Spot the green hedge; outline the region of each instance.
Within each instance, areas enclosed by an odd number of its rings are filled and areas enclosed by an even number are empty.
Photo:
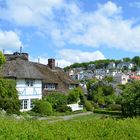
[[[116,115],[121,115],[122,114],[121,111],[114,111],[104,110],[98,109],[94,109],[93,113],[94,111],[94,113],[103,114]]]

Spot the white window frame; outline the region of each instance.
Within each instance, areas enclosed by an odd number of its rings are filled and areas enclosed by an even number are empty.
[[[26,79],[25,83],[27,87],[28,86],[29,87],[33,87],[34,86],[34,82],[36,81],[30,79]]]
[[[50,90],[55,90],[56,88],[56,84],[52,83],[49,83],[45,84],[45,89]]]
[[[28,105],[29,101],[28,99],[22,99],[24,100],[20,100],[20,109],[28,109]]]

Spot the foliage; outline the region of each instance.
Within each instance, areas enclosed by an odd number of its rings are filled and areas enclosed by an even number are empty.
[[[91,103],[91,102],[86,100],[85,103],[85,107],[87,111],[93,111],[93,107]]]
[[[68,103],[75,103],[79,101],[81,98],[82,102],[84,100],[83,97],[84,99],[83,95],[84,97],[83,90],[79,87],[76,88],[71,90],[70,89],[68,96]]]
[[[109,110],[116,111],[121,111],[121,105],[119,104],[111,104],[108,106]]]
[[[88,67],[88,65],[93,64],[95,65],[96,69],[105,68],[107,67],[109,63],[114,62],[116,63],[114,64],[117,64],[121,62],[122,62],[121,60],[107,59],[103,60],[98,60],[89,62],[79,63],[75,63],[71,65],[64,68],[65,72],[66,71],[73,68],[77,68],[81,67],[87,69]],[[124,62],[131,62],[137,65],[138,66],[140,66],[140,56],[136,56],[132,58],[132,59],[128,57],[123,58],[123,61]],[[136,69],[137,68],[133,69],[136,70]]]
[[[140,66],[140,57],[138,56],[136,56],[132,58],[132,62],[133,62],[138,66]]]
[[[3,118],[0,119],[0,139],[5,140],[40,140],[38,139],[45,140],[73,140],[71,139],[78,140],[129,140],[139,140],[140,138],[140,132],[139,134],[140,126],[140,120],[136,118],[131,119],[129,118],[121,120],[117,120],[108,118],[107,119],[103,118],[103,119],[95,117],[94,118],[94,113],[92,118],[88,115],[89,116],[85,119],[81,119],[74,121],[76,120],[58,122],[50,123],[49,124],[47,120],[40,121],[34,120],[25,121],[27,120],[15,120]]]
[[[113,111],[107,110],[103,109],[105,110],[101,109],[94,109],[94,111],[92,112],[102,114],[115,115],[121,115],[121,111]]]
[[[88,99],[90,99],[94,101],[96,103],[97,103],[102,106],[102,105],[105,106],[103,105],[107,106],[106,105],[115,103],[115,101],[116,97],[115,92],[112,86],[108,84],[106,84],[102,82],[97,82],[99,83],[94,84],[91,89],[93,90],[88,94]]]
[[[16,84],[14,80],[2,79],[0,79],[0,108],[4,109],[7,113],[19,113],[20,103],[18,99],[18,93],[16,89]]]
[[[122,94],[122,99],[121,103],[122,107],[122,111],[123,115],[131,117],[134,116],[140,115],[140,81],[133,81],[132,83],[128,83]]]
[[[32,109],[33,111],[42,115],[51,115],[52,111],[52,107],[50,103],[44,100],[38,100],[34,102],[34,108]]]
[[[61,112],[71,112],[72,111],[71,108],[66,105],[60,105],[62,106],[57,106],[56,111]]]
[[[86,81],[87,92],[88,91],[89,93],[91,89],[93,84],[95,84],[97,81],[97,79],[95,78],[91,79],[90,79]]]
[[[112,83],[113,81],[113,77],[111,76],[106,76],[104,77],[106,78],[102,79],[108,83]]]
[[[6,58],[5,57],[0,50],[0,66],[6,62]]]
[[[54,93],[49,93],[51,94],[47,95],[47,98],[46,96],[44,100],[48,101],[52,106],[54,110],[55,109],[59,106],[66,105],[67,103],[67,96],[61,93],[56,92],[52,92]]]

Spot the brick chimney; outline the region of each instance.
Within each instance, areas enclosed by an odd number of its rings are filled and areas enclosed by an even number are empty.
[[[49,59],[48,60],[48,65],[52,70],[55,69],[55,59],[51,59],[53,58]]]

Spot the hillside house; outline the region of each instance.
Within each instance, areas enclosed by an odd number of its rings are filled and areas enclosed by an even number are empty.
[[[37,99],[42,99],[42,97],[47,95],[50,92],[60,92],[66,94],[69,90],[74,88],[79,85],[75,81],[71,79],[71,77],[66,74],[61,68],[55,67],[55,60],[53,59],[49,59],[48,61],[48,65],[45,65],[29,61],[27,53],[13,53],[15,54],[5,55],[7,59],[6,63],[2,65],[2,73],[5,79],[6,78],[16,80],[16,87],[18,91],[19,95],[19,99],[21,103],[20,111],[24,111],[31,110],[33,106],[33,101]]]
[[[115,69],[116,67],[116,66],[115,62],[111,62],[107,67],[107,69]]]
[[[134,67],[134,63],[128,62],[122,62],[117,65],[117,69],[132,69]]]
[[[130,78],[128,77],[130,76],[123,73],[118,73],[113,77],[115,82],[119,84],[125,85],[129,80]]]

